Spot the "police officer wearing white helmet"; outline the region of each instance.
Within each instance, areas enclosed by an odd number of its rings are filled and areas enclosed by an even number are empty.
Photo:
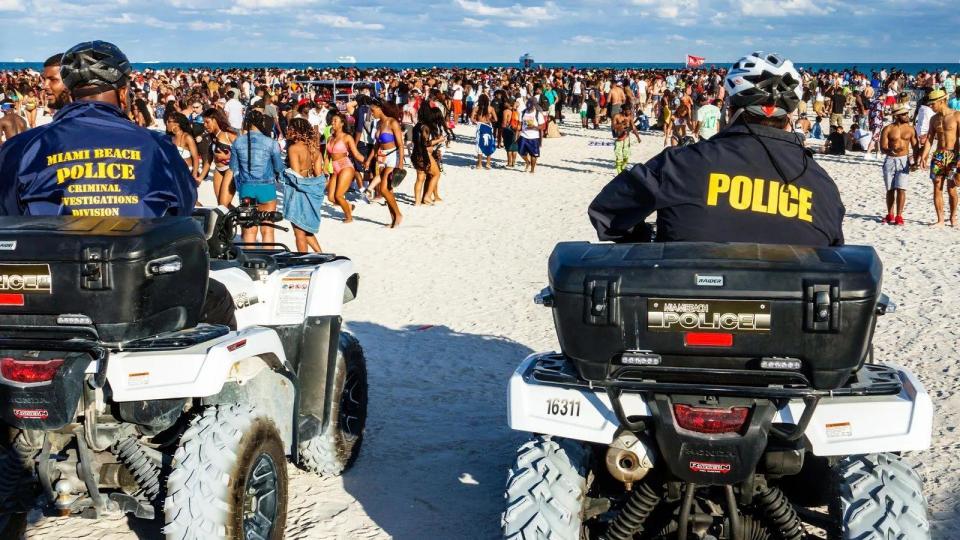
[[[590,205],[588,213],[600,239],[618,242],[650,241],[650,230],[644,219],[656,211],[656,241],[691,241],[748,242],[823,246],[843,244],[842,223],[845,211],[835,182],[814,160],[797,135],[791,132],[789,115],[796,109],[801,98],[801,78],[791,61],[774,54],[755,52],[741,59],[731,67],[724,82],[729,118],[726,128],[710,139],[689,146],[668,148],[646,163],[622,172],[601,191]]]

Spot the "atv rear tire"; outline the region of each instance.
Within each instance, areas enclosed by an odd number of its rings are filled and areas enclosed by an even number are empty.
[[[502,515],[502,529],[504,540],[581,540],[583,534],[582,515],[589,483],[590,448],[578,441],[540,436],[524,444],[518,449],[515,463],[509,470],[505,493],[506,508]]]
[[[299,464],[308,471],[321,475],[338,476],[351,466],[359,453],[362,443],[367,413],[368,386],[365,359],[362,348],[356,338],[347,332],[341,332],[333,376],[333,396],[329,423],[323,431],[310,439],[303,441],[299,444]]]
[[[842,540],[929,540],[931,536],[927,512],[927,502],[923,493],[923,482],[913,467],[897,455],[887,453],[846,458],[837,465],[839,514]]]
[[[168,540],[246,539],[279,540],[283,538],[287,503],[287,477],[284,447],[278,431],[272,420],[258,415],[251,406],[231,404],[209,407],[197,416],[183,435],[173,461],[172,470],[167,481],[167,496],[164,502],[165,525],[163,531]]]

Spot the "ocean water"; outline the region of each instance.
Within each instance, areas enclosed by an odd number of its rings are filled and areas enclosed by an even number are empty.
[[[273,62],[269,63],[255,62],[154,62],[150,63],[133,63],[134,69],[180,69],[203,68],[211,69],[262,68],[275,67],[285,69],[328,68],[340,66],[344,64],[324,62],[299,62],[295,63]],[[811,70],[827,69],[837,71],[854,67],[865,74],[875,70],[896,68],[912,75],[922,71],[938,71],[946,69],[952,72],[960,71],[960,64],[956,63],[815,63],[797,62],[798,66]],[[451,63],[447,62],[435,63],[422,62],[372,63],[359,62],[348,66],[362,69],[382,67],[396,69],[460,68],[479,69],[490,67],[518,67],[518,63],[474,62]],[[579,69],[596,69],[601,68],[624,69],[638,68],[657,69],[678,69],[685,66],[681,63],[583,63],[545,62],[536,65],[543,67],[575,67]],[[39,71],[42,67],[42,62],[0,62],[0,70],[34,69]],[[730,63],[719,62],[712,64],[708,61],[707,65],[726,66]]]

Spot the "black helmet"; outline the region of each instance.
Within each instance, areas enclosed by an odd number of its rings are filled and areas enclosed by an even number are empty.
[[[127,58],[121,50],[111,43],[103,41],[93,41],[78,44],[71,48],[63,54],[61,62],[60,73],[64,85],[73,93],[74,97],[79,97],[75,89],[82,87],[93,87],[89,90],[82,93],[89,95],[113,89],[119,89],[127,84],[132,68]]]
[[[800,85],[801,77],[791,61],[776,54],[769,54],[762,52],[755,52],[742,58],[731,67],[727,74],[725,81],[729,102],[733,109],[744,109],[755,114],[770,117],[782,117],[794,111],[802,98]]]

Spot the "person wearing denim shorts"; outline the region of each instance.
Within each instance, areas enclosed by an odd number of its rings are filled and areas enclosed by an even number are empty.
[[[285,168],[277,141],[263,134],[267,117],[260,111],[256,109],[250,111],[244,121],[244,132],[233,142],[230,160],[230,168],[233,172],[240,200],[253,199],[259,211],[276,211],[277,204],[276,180]],[[258,229],[263,243],[274,243],[274,233],[272,227],[262,226]],[[242,231],[243,242],[257,242],[257,227],[250,227]]]

